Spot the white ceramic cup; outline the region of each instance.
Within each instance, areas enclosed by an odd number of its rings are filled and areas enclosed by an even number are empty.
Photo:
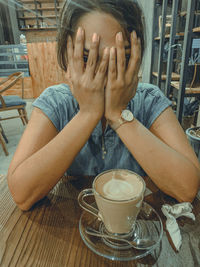
[[[93,181],[92,188],[81,191],[78,197],[78,201],[80,206],[85,210],[98,217],[104,224],[107,231],[111,233],[120,234],[127,234],[134,230],[135,222],[138,214],[141,208],[142,203],[146,186],[144,181],[142,177],[135,173],[131,171],[123,169],[113,169],[104,172],[98,175]],[[85,197],[93,195],[97,204],[98,210],[88,203],[86,202]]]

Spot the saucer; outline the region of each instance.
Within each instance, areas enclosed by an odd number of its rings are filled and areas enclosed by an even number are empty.
[[[106,258],[113,260],[126,261],[139,259],[144,257],[153,252],[158,246],[162,238],[163,232],[163,227],[161,219],[157,212],[153,209],[150,205],[143,201],[142,207],[138,215],[137,220],[135,226],[134,234],[132,236],[132,240],[139,238],[143,239],[147,238],[153,240],[155,243],[151,248],[143,250],[138,250],[127,244],[122,242],[114,241],[110,239],[88,235],[85,231],[86,228],[89,227],[101,233],[105,233],[106,229],[102,221],[88,212],[84,211],[81,216],[79,223],[79,229],[81,237],[87,247],[91,249],[95,253]],[[96,207],[96,203],[92,203],[93,206]]]

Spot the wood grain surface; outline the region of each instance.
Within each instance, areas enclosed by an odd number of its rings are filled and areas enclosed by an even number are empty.
[[[24,77],[24,98],[28,99],[29,98],[37,98],[47,87],[63,83],[68,83],[65,72],[61,70],[57,62],[56,45],[56,41],[50,42],[27,43],[28,56],[30,75],[30,77]],[[4,94],[6,95],[19,95],[21,98],[21,83],[19,82]],[[1,80],[4,78],[0,78],[0,82]]]
[[[82,211],[78,204],[77,197],[81,189],[90,187],[92,179],[89,177],[80,177],[76,178],[70,177],[64,177],[46,197],[38,203],[28,212],[23,212],[17,208],[13,201],[8,189],[7,182],[5,177],[0,177],[0,267],[14,266],[25,267],[58,267],[95,267],[93,266],[102,267],[104,266],[109,267],[156,266],[195,267],[200,266],[200,202],[197,198],[194,202],[194,212],[196,216],[196,221],[194,222],[189,219],[179,218],[179,223],[183,240],[181,249],[177,254],[170,244],[166,233],[164,233],[160,246],[150,255],[140,260],[124,262],[109,260],[95,254],[84,244],[80,236],[78,226],[79,221]],[[145,201],[152,205],[161,215],[160,207],[164,203],[174,203],[174,200],[166,196],[159,191],[155,191],[154,193],[146,197]],[[163,222],[165,222],[164,216],[162,215]]]
[[[24,98],[27,99],[33,98],[32,80],[32,78],[30,77],[24,77]],[[20,80],[16,82],[16,84],[4,93],[2,94],[5,95],[17,95],[21,97],[22,97],[22,87],[21,82]],[[3,79],[5,78],[0,78],[0,83]]]
[[[33,97],[35,98],[39,96],[43,91],[45,89],[50,86],[57,84],[63,83],[67,83],[66,75],[65,75],[64,71],[61,70],[57,62],[56,46],[56,42],[45,42],[41,43],[27,43],[28,54],[29,60],[29,64],[30,74],[32,79],[33,93]]]

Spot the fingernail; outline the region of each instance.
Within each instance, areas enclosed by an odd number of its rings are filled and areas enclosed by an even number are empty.
[[[83,28],[79,27],[77,33],[77,37],[80,38],[82,37],[82,29]]]
[[[104,50],[104,54],[107,55],[109,52],[109,48],[107,46]]]
[[[117,35],[117,37],[119,41],[123,41],[123,37],[122,32],[118,32]]]
[[[137,36],[136,31],[133,31],[132,34],[133,38],[137,38]]]
[[[111,55],[115,55],[115,47],[113,47],[110,49]]]
[[[95,33],[94,33],[92,38],[92,42],[98,42],[99,40],[99,36]]]
[[[68,35],[67,40],[67,42],[71,42],[71,37],[72,36]]]

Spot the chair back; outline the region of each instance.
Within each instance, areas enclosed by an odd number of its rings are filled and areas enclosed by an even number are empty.
[[[1,81],[0,84],[0,100],[2,103],[2,107],[5,103],[6,102],[2,101],[3,97],[2,99],[2,93],[6,91],[11,88],[11,87],[17,83],[17,81],[21,79],[22,81],[22,98],[24,98],[24,73],[22,72],[18,72],[14,73],[10,75],[6,78]]]

